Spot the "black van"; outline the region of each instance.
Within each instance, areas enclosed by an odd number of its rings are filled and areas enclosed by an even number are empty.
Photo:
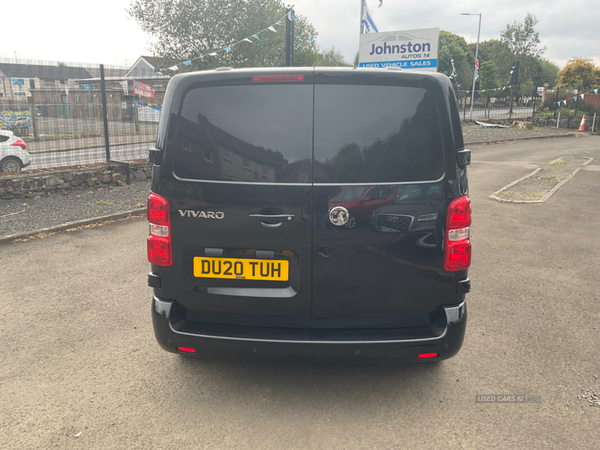
[[[471,287],[467,274],[471,252],[469,233],[471,214],[466,171],[471,153],[463,148],[462,133],[452,85],[445,75],[382,69],[318,68],[225,69],[176,75],[168,85],[155,149],[149,153],[153,166],[152,193],[148,201],[150,284],[154,289],[152,316],[157,341],[166,351],[205,357],[315,356],[406,361],[438,361],[454,356],[462,346],[466,323],[465,295]]]

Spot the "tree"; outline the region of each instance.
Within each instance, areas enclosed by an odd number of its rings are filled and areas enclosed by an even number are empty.
[[[549,88],[554,88],[558,82],[558,73],[560,69],[556,64],[549,60],[545,59],[540,59],[540,63],[542,71],[542,81],[540,86],[547,84]]]
[[[511,51],[516,56],[530,56],[538,58],[545,52],[546,47],[539,47],[540,42],[539,33],[535,31],[535,26],[538,22],[535,16],[528,12],[523,22],[514,21],[512,25],[508,24],[505,29],[501,32],[501,38],[502,42],[506,43]]]
[[[579,58],[575,58],[568,61],[564,68],[558,72],[559,81],[558,86],[578,89],[579,92],[589,90],[600,85],[600,69],[593,64],[592,59]]]
[[[498,72],[498,69],[496,65],[493,61],[483,61],[480,65],[479,85],[480,89],[486,90],[495,89],[501,87],[501,83]]]
[[[463,37],[454,34],[441,29],[439,36],[438,67],[438,71],[451,77],[452,71],[452,61],[453,59],[457,72],[454,80],[456,85],[460,85],[460,88],[467,89],[472,86],[474,63],[474,51],[472,56],[468,45]]]
[[[344,57],[340,51],[340,50],[333,46],[328,50],[324,50],[316,59],[314,65],[317,66],[352,66],[346,62]]]
[[[285,19],[286,9],[281,0],[230,0],[226,1],[208,0],[134,0],[128,11],[144,31],[156,38],[150,49],[155,55],[177,61],[192,60],[192,65],[184,66],[190,70],[210,69],[220,66],[245,67],[283,66],[285,61]],[[310,38],[318,36],[316,31],[307,19],[297,15],[295,21],[295,38],[294,65],[313,65],[317,56],[316,46]],[[280,19],[283,25],[275,25],[276,32],[266,30],[259,35],[259,41],[250,36],[276,23]],[[252,42],[241,42],[232,48],[232,44],[248,37]],[[216,56],[208,56],[214,52],[218,52]],[[223,50],[231,47],[230,51]]]

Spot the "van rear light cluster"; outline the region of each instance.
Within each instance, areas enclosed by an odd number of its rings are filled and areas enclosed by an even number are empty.
[[[149,224],[149,229],[150,235],[147,242],[147,247],[148,259],[151,264],[167,267],[171,266],[173,262],[170,223],[170,210],[168,201],[162,196],[153,193],[148,197],[147,212],[147,217]]]
[[[470,266],[471,258],[470,228],[471,222],[471,203],[468,196],[464,196],[456,199],[451,202],[448,209],[445,253],[444,256],[444,269],[447,271],[457,271],[466,269]]]

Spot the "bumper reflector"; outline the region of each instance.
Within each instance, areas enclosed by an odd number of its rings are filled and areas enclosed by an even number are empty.
[[[191,353],[195,353],[195,349],[193,348],[181,347],[177,347],[177,350],[183,352]]]
[[[424,359],[437,357],[439,355],[436,353],[422,353],[424,354],[419,354],[418,357],[420,359]]]

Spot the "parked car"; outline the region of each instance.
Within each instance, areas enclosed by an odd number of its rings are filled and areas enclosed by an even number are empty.
[[[365,188],[364,186],[346,186],[340,188],[338,193],[328,201],[330,209],[338,206],[342,206],[347,209],[350,215],[344,227],[349,229],[353,228],[359,224],[368,221],[373,211],[378,208],[392,202],[396,195],[393,186],[369,186]]]
[[[26,145],[24,141],[14,135],[13,131],[4,130],[0,130],[0,171],[5,172],[16,172],[31,164],[31,156],[26,150]]]
[[[156,340],[165,350],[182,355],[216,358],[304,357],[309,356],[392,361],[435,362],[455,356],[465,336],[467,311],[465,297],[470,288],[468,273],[471,251],[469,232],[471,217],[466,168],[471,156],[465,148],[452,84],[444,74],[377,69],[295,68],[221,69],[173,76],[167,87],[156,147],[149,152],[154,171],[147,212],[149,224],[148,257],[151,267],[147,282],[153,288],[152,317]],[[340,232],[353,215],[375,215],[374,227],[356,227]],[[420,233],[403,233],[400,215],[414,218]],[[372,211],[366,204],[371,200],[385,202]]]

